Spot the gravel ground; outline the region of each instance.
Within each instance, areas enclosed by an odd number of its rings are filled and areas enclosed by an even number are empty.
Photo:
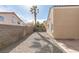
[[[8,53],[52,53],[53,51],[54,46],[48,41],[46,41],[50,38],[49,37],[46,32],[36,32],[34,33],[27,38],[23,40],[19,41],[15,43],[0,51],[0,52],[5,53],[5,52]],[[58,48],[55,48],[56,51],[57,52],[62,52],[57,50],[56,49]]]

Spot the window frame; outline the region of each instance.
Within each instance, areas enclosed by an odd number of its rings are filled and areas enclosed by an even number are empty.
[[[0,22],[3,22],[4,20],[4,16],[0,16]]]

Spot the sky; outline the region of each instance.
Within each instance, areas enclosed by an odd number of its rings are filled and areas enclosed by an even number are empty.
[[[30,11],[31,6],[29,5],[0,5],[0,12],[15,12],[18,16],[19,17],[20,17],[25,23],[33,21],[34,17],[33,19],[33,16]],[[49,8],[53,6],[51,5],[38,5],[37,8],[39,9],[39,13],[37,15],[37,21],[42,22],[45,20],[47,20],[49,9]]]

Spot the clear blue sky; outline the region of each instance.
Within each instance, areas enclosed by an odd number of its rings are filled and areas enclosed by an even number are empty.
[[[10,12],[14,12],[25,22],[29,21],[34,18],[33,17],[33,16],[29,10],[30,10],[30,6],[22,5],[0,5],[0,12],[8,12],[6,11]],[[51,6],[52,5],[38,5],[39,12],[37,16],[37,19],[40,21],[47,20],[48,13],[49,9]]]

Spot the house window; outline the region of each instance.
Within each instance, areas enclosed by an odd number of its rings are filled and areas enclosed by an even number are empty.
[[[4,21],[4,17],[2,16],[0,16],[0,21]]]

